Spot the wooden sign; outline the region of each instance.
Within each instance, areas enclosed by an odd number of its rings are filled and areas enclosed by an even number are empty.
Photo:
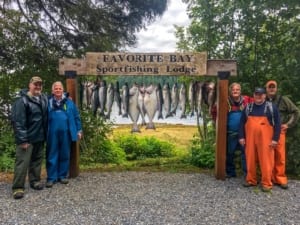
[[[235,60],[222,60],[218,59],[214,60],[207,60],[207,56],[206,52],[198,53],[124,53],[120,52],[114,53],[98,53],[88,52],[85,59],[81,59],[63,58],[59,59],[59,74],[64,75],[65,71],[76,71],[77,75],[154,75],[200,76],[199,75],[217,76],[219,71],[229,71],[231,76],[237,76],[237,64]]]
[[[207,60],[207,74],[205,75],[212,76],[217,76],[219,71],[226,71],[230,72],[230,76],[236,76],[237,74],[237,64],[236,60],[227,59],[225,60],[218,59],[216,60]]]
[[[206,74],[206,66],[207,56],[206,52],[198,53],[130,53],[126,52],[108,53],[94,53],[88,52],[86,54],[87,74],[96,75],[202,75]]]
[[[77,75],[85,75],[86,73],[86,62],[84,59],[80,59],[74,58],[76,59],[68,58],[63,58],[59,59],[59,74],[61,75],[65,75],[65,71],[76,71]]]

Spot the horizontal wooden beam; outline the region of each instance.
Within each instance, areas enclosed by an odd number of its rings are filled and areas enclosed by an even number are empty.
[[[65,71],[76,71],[76,74],[79,75],[86,75],[86,61],[85,59],[71,58],[63,58],[59,59],[59,75],[65,75]]]
[[[207,60],[207,74],[205,75],[212,76],[218,76],[218,73],[221,71],[226,71],[230,72],[230,76],[236,76],[237,74],[237,64],[236,60],[228,59],[224,59],[226,60]]]
[[[63,58],[59,60],[59,74],[64,75],[66,71],[76,71],[78,75],[158,75],[167,75],[190,76],[217,76],[219,71],[229,71],[232,77],[237,75],[237,64],[235,60],[207,60],[206,52],[198,53],[96,53],[88,52],[84,59]]]

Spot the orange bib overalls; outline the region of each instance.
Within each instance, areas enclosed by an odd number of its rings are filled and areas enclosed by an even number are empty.
[[[273,182],[277,184],[287,184],[287,177],[285,172],[286,162],[286,151],[285,147],[286,139],[286,130],[281,130],[280,137],[278,142],[278,146],[275,149],[275,164],[273,174]]]
[[[270,147],[273,135],[273,128],[270,124],[266,116],[248,116],[245,126],[246,145],[245,146],[246,157],[247,171],[246,181],[251,184],[257,185],[257,161],[259,165],[261,172],[261,182],[262,186],[268,188],[272,188],[272,176],[274,161],[274,149]]]

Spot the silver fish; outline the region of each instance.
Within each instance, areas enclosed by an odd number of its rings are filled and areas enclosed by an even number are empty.
[[[88,82],[87,85],[87,89],[86,93],[87,97],[87,105],[90,110],[91,108],[92,94],[94,85],[93,82]]]
[[[195,95],[194,86],[194,82],[190,82],[189,84],[188,97],[190,109],[190,115],[191,117],[194,116],[195,106]]]
[[[163,94],[163,101],[164,103],[163,107],[166,115],[164,116],[167,118],[172,116],[171,109],[171,96],[169,84],[167,84],[169,83],[165,84],[164,83],[162,92]]]
[[[96,81],[95,84],[93,86],[92,90],[91,105],[92,111],[94,116],[96,116],[97,110],[99,106],[99,85]]]
[[[209,111],[210,114],[212,112],[212,108],[214,105],[216,101],[216,87],[214,82],[208,81],[210,82],[206,82],[204,93],[205,93],[205,103],[208,105]]]
[[[179,107],[181,111],[181,115],[180,118],[186,118],[186,102],[187,98],[186,93],[186,88],[184,84],[181,84],[181,86],[179,92]]]
[[[171,93],[171,112],[174,116],[176,114],[177,106],[178,108],[179,98],[178,87],[177,83],[175,83],[172,88]]]
[[[146,111],[145,110],[144,102],[144,98],[146,90],[145,86],[143,85],[142,84],[139,88],[138,104],[138,109],[139,107],[141,117],[142,119],[142,123],[140,124],[145,125],[146,125],[145,116]]]
[[[155,129],[155,126],[153,122],[153,119],[157,110],[157,98],[155,89],[154,85],[150,85],[150,86],[146,88],[146,90],[144,98],[144,104],[146,111],[146,113],[149,119],[149,123],[147,124],[146,129]]]
[[[110,115],[112,110],[112,106],[114,101],[114,92],[115,94],[114,85],[111,83],[110,83],[107,88],[107,92],[106,107],[106,112],[107,112],[105,117],[108,119],[110,119]]]
[[[196,81],[194,84],[195,98],[196,104],[195,108],[199,116],[203,115],[202,114],[202,105],[204,101],[203,96],[203,89],[204,83],[199,81]]]
[[[122,101],[120,91],[119,83],[117,80],[116,83],[114,87],[114,100],[117,104],[118,110],[118,114],[121,115],[122,115]]]
[[[129,87],[127,81],[122,87],[122,105],[123,113],[122,117],[128,117],[128,113],[129,101]]]
[[[158,84],[156,89],[157,101],[157,105],[158,117],[156,118],[160,119],[163,119],[163,113],[162,115],[163,107],[163,97],[162,88],[160,84]]]
[[[100,116],[105,116],[105,115],[104,111],[105,112],[106,101],[107,89],[106,82],[107,81],[104,80],[100,81],[99,91],[98,96],[99,94],[99,98]]]
[[[81,83],[82,92],[81,93],[81,105],[83,109],[87,109],[91,108],[91,103],[92,93],[93,83],[90,81],[85,81]]]
[[[140,132],[140,130],[137,124],[139,118],[140,112],[138,106],[138,101],[139,91],[137,86],[133,86],[129,91],[129,99],[128,110],[128,114],[133,123],[131,132]]]

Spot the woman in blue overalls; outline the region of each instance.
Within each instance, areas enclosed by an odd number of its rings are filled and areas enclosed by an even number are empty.
[[[48,109],[48,134],[47,141],[46,158],[47,180],[46,187],[51,188],[55,182],[60,182],[65,184],[69,183],[67,178],[69,169],[70,160],[70,156],[71,142],[74,141],[80,140],[82,136],[82,131],[81,122],[78,110],[76,106],[73,101],[65,96],[63,86],[61,82],[55,82],[52,86],[52,96],[49,100]]]
[[[242,170],[245,177],[247,172],[246,165],[246,159],[244,146],[240,145],[238,138],[238,133],[240,125],[240,119],[242,114],[242,110],[244,109],[247,104],[254,100],[248,96],[241,95],[241,85],[238,83],[232,83],[229,88],[228,106],[227,123],[227,140],[226,163],[226,176],[229,178],[236,177],[235,163],[234,160],[236,151],[239,150],[241,151],[241,162]]]

